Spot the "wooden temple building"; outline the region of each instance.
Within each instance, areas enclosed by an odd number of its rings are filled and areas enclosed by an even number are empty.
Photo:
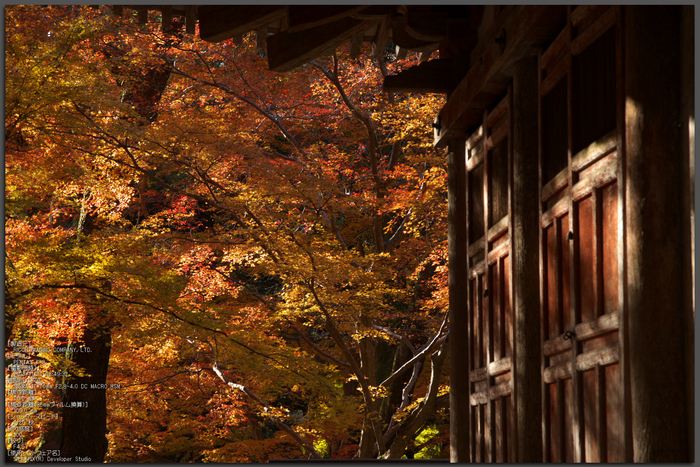
[[[277,6],[130,6],[113,7],[118,15],[123,10],[161,10],[166,29],[176,15],[184,19],[187,32],[194,33],[197,20],[202,40],[219,41],[256,30],[260,46],[267,48],[270,70],[285,72],[349,42],[357,55],[363,42],[371,42],[379,54],[389,41],[402,50],[423,52],[423,63],[384,80],[385,91],[443,93],[448,99],[433,123],[434,145],[446,148],[449,165],[449,256],[451,388],[451,460],[459,462],[694,462],[694,222],[694,6],[419,6]]]

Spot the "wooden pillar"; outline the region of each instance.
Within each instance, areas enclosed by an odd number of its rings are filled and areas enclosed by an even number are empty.
[[[673,6],[625,6],[624,10],[625,76],[625,153],[626,160],[625,217],[625,251],[627,267],[626,296],[632,417],[631,424],[635,462],[690,462],[691,441],[688,437],[688,423],[692,423],[687,389],[685,324],[691,309],[685,297],[685,277],[691,272],[685,257],[690,254],[682,238],[682,225],[688,214],[682,210],[683,160],[680,142],[680,40],[681,8]]]
[[[450,462],[469,462],[469,357],[467,275],[467,231],[465,138],[457,138],[449,142],[448,167],[448,200],[449,284],[449,308],[450,334],[449,341],[450,363]]]
[[[542,436],[541,356],[539,276],[538,135],[538,58],[534,56],[519,60],[514,68],[512,133],[513,137],[513,161],[511,199],[511,238],[513,279],[514,321],[514,402],[516,410],[516,462],[543,463]]]

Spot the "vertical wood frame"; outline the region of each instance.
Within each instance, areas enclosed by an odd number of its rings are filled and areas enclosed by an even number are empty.
[[[510,257],[510,190],[512,149],[511,126],[511,94],[510,89],[504,99],[489,112],[484,113],[482,125],[467,139],[466,150],[469,155],[467,170],[470,174],[482,169],[484,177],[479,180],[471,176],[467,177],[468,183],[481,183],[478,187],[468,186],[467,209],[471,220],[472,213],[480,215],[484,229],[477,233],[470,229],[468,254],[470,306],[473,314],[470,323],[470,337],[474,342],[474,355],[470,362],[470,420],[472,431],[470,450],[473,462],[513,462],[515,458],[515,445],[513,441],[515,430],[512,363],[513,343],[512,266],[506,263]],[[506,216],[494,220],[490,208],[493,201],[490,184],[493,172],[492,153],[503,141],[507,137],[505,161],[505,191],[501,191],[503,198],[499,203],[505,203]],[[482,211],[473,208],[475,189],[481,192]]]

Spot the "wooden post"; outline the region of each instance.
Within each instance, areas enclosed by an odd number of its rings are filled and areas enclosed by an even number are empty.
[[[195,34],[196,20],[197,20],[196,15],[197,14],[195,5],[185,5],[186,27],[186,34]]]
[[[628,329],[634,462],[689,462],[692,440],[688,440],[688,424],[692,422],[687,390],[685,322],[692,309],[685,297],[684,283],[691,272],[686,256],[691,255],[682,239],[682,225],[690,214],[682,210],[683,160],[680,142],[680,40],[681,8],[673,6],[625,6],[624,10],[625,78],[626,213],[625,250],[627,266],[626,300],[629,325]]]
[[[694,5],[684,5],[682,9],[681,42],[681,119],[683,166],[683,179],[688,182],[683,184],[683,197],[685,201],[682,212],[690,213],[689,218],[684,219],[683,237],[685,250],[692,253],[688,256],[684,256],[690,265],[691,274],[685,276],[684,286],[685,298],[689,303],[692,313],[686,313],[685,319],[686,339],[686,370],[689,383],[687,388],[689,405],[687,413],[694,414],[695,410],[694,400],[695,394],[694,376],[695,372],[695,319],[695,295],[694,290],[695,276],[695,126],[694,105],[695,101],[694,50],[694,41],[695,14]],[[693,441],[695,437],[695,426],[693,417],[689,417],[688,424],[688,435],[690,451],[689,463],[695,461],[695,447]]]
[[[450,462],[469,462],[469,370],[468,301],[467,288],[468,284],[467,249],[466,169],[465,138],[457,138],[450,141],[448,159],[448,193],[449,289],[449,309],[450,331],[449,343],[450,359]]]
[[[172,6],[168,5],[161,5],[162,21],[162,27],[164,32],[172,32]]]
[[[140,24],[144,24],[148,22],[148,10],[146,9],[140,9],[142,10],[138,10],[138,21]]]
[[[514,402],[516,409],[516,443],[517,453],[516,462],[543,463],[542,438],[541,355],[539,277],[538,132],[538,58],[534,56],[522,59],[515,64],[513,84],[513,115],[512,119],[513,157],[511,200],[511,238],[513,278],[514,320]]]

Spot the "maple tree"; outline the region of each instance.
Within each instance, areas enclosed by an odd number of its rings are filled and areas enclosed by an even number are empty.
[[[49,383],[36,397],[40,402],[91,397],[103,410],[62,409],[27,433],[26,451],[60,445],[68,453],[70,417],[97,417],[92,426],[106,426],[107,438],[91,456],[109,461],[256,462],[276,457],[402,457],[409,450],[442,455],[434,444],[444,441],[447,394],[446,176],[443,156],[432,148],[427,130],[441,98],[416,95],[389,96],[381,91],[382,67],[395,72],[412,61],[374,60],[369,49],[353,60],[345,49],[284,74],[269,72],[263,50],[256,49],[253,36],[211,44],[182,33],[181,26],[166,34],[153,25],[113,17],[99,9],[70,6],[15,6],[6,8],[6,351],[10,340],[30,341],[40,349],[63,343],[102,349],[100,357],[46,352],[34,355],[44,373],[65,371],[64,381],[99,381],[115,389],[63,392]],[[35,415],[33,411],[7,411],[14,424]],[[7,388],[20,384],[6,367]]]

